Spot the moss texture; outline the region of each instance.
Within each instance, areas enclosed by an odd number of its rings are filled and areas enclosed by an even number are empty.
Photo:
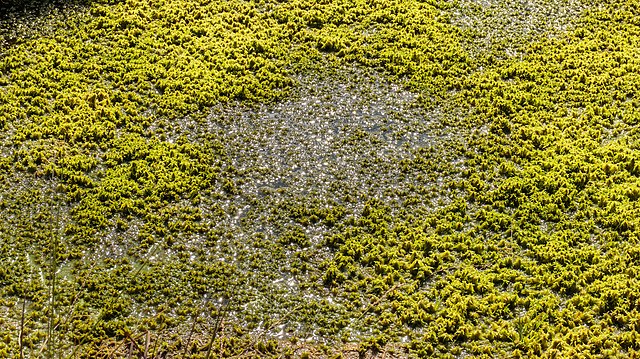
[[[627,357],[638,355],[638,249],[640,174],[638,87],[640,83],[640,7],[636,1],[603,0],[588,3],[540,1],[525,4],[428,1],[145,1],[131,0],[49,8],[36,16],[38,27],[24,27],[31,18],[8,15],[1,19],[0,105],[0,356],[115,356],[232,357],[364,355],[393,351],[396,356],[441,357]],[[504,17],[521,14],[505,28]]]

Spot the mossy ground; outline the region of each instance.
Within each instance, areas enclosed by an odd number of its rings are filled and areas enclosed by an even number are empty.
[[[4,15],[0,21],[0,154],[0,357],[124,357],[248,357],[377,355],[403,357],[634,357],[640,349],[638,264],[640,173],[638,88],[640,84],[640,3],[629,1],[446,2],[442,1],[153,1],[132,0],[51,5]]]

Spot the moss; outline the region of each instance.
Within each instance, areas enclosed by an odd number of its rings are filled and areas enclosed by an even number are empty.
[[[59,351],[88,357],[118,352],[121,343],[145,344],[139,334],[148,332],[157,353],[205,355],[207,347],[185,344],[193,322],[199,344],[209,341],[221,356],[315,353],[312,348],[296,349],[274,339],[279,330],[290,336],[318,333],[317,339],[340,349],[340,340],[360,342],[361,353],[380,351],[398,342],[417,356],[612,356],[637,352],[638,197],[638,45],[637,8],[629,2],[601,1],[584,11],[565,32],[516,34],[512,44],[504,44],[495,15],[514,10],[494,2],[491,15],[466,3],[403,1],[178,2],[96,2],[44,20],[48,28],[25,35],[0,54],[0,176],[4,185],[0,192],[0,310],[11,315],[0,324],[0,356],[18,356],[16,307],[25,304],[24,346],[33,355],[46,340],[52,278],[38,274],[56,272]],[[294,74],[339,74],[322,68],[347,64],[375,68],[420,95],[414,106],[439,113],[440,134],[456,134],[413,149],[407,158],[390,158],[374,152],[393,137],[401,141],[410,131],[394,133],[393,115],[377,128],[361,127],[341,139],[343,148],[367,148],[356,152],[360,173],[389,172],[412,185],[377,190],[372,176],[361,182],[370,189],[351,193],[340,185],[356,172],[337,171],[327,199],[311,188],[304,193],[291,192],[285,183],[257,193],[247,192],[247,183],[275,174],[275,169],[248,169],[225,150],[224,135],[212,130],[235,118],[215,112],[215,107],[283,101],[293,95]],[[488,19],[473,32],[459,23],[460,11]],[[281,134],[274,129],[264,134],[266,142]],[[59,240],[60,253],[49,253],[53,240]],[[539,1],[534,6],[557,6],[556,2]],[[495,38],[482,45],[477,40],[492,34]]]

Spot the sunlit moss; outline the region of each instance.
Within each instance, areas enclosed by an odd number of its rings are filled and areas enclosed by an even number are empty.
[[[482,31],[500,31],[492,21],[474,31],[460,27],[455,17],[462,4],[433,1],[214,1],[95,2],[66,16],[52,16],[47,29],[32,32],[3,51],[0,60],[0,177],[7,188],[0,191],[0,302],[11,314],[25,306],[23,347],[35,354],[46,340],[52,265],[58,274],[59,351],[93,357],[115,342],[152,331],[160,352],[205,354],[205,345],[185,349],[189,326],[199,320],[212,327],[232,305],[223,334],[214,340],[221,356],[243,355],[273,356],[294,351],[290,344],[264,337],[281,323],[256,310],[258,301],[277,303],[270,309],[284,321],[296,319],[300,328],[313,327],[318,337],[338,349],[345,342],[358,342],[360,352],[381,350],[398,343],[417,356],[620,356],[638,352],[637,304],[639,183],[638,132],[639,41],[638,8],[633,2],[607,1],[576,8],[584,10],[566,32],[518,34],[510,49],[500,37],[474,48]],[[373,67],[420,94],[420,106],[441,111],[442,126],[461,137],[438,146],[415,149],[412,157],[385,162],[369,157],[362,166],[387,166],[415,179],[413,192],[394,192],[405,208],[373,198],[333,198],[322,201],[310,194],[292,197],[269,210],[268,228],[244,237],[216,226],[220,218],[237,215],[245,173],[235,168],[218,137],[200,135],[212,117],[211,107],[234,103],[272,102],[285,98],[295,84],[291,74],[350,63]],[[0,356],[18,356],[19,315],[13,314],[1,326]],[[272,283],[286,278],[309,295],[292,295]],[[374,138],[362,130],[343,140],[346,147]],[[324,227],[325,238],[312,238],[308,231]],[[208,340],[212,329],[200,331],[199,344]],[[360,211],[350,214],[351,202],[363,203]],[[53,241],[60,241],[59,253],[50,253]],[[244,241],[247,247],[232,247],[233,241]],[[237,222],[259,220],[250,214]],[[246,200],[259,209],[258,197]]]

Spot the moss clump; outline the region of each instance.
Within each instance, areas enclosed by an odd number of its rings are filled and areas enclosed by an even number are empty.
[[[448,181],[450,187],[463,190],[455,202],[416,220],[389,215],[389,210],[378,205],[362,212],[362,218],[328,241],[336,250],[336,256],[327,265],[326,284],[341,287],[344,298],[368,298],[363,315],[363,328],[379,327],[380,332],[416,338],[411,347],[419,355],[428,356],[467,353],[498,356],[517,355],[541,356],[590,354],[601,357],[639,350],[627,339],[637,336],[635,327],[626,324],[634,316],[633,303],[637,295],[624,284],[634,281],[633,249],[636,244],[635,160],[637,131],[635,127],[637,72],[633,69],[638,31],[633,23],[634,7],[612,1],[586,11],[570,32],[522,46],[521,57],[492,62],[500,56],[499,47],[486,55],[486,68],[465,78],[460,92],[450,97],[455,106],[469,106],[470,115],[457,125],[473,127],[464,153],[467,160],[459,178]],[[415,336],[414,328],[423,334]]]

